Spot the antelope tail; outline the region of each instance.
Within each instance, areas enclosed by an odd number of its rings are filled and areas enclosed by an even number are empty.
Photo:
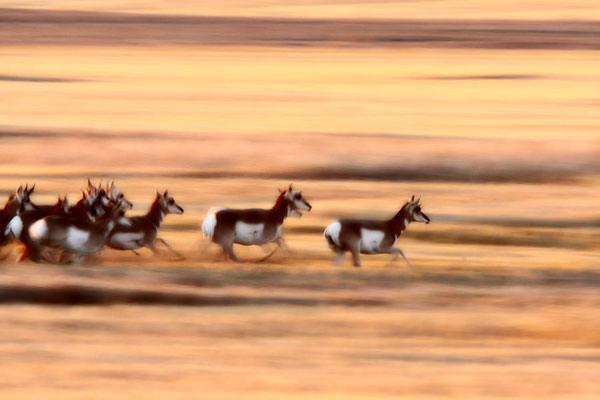
[[[337,221],[327,226],[324,232],[324,236],[330,247],[334,249],[341,247],[340,238],[339,239],[341,229],[341,225],[339,221]]]
[[[208,212],[201,225],[201,229],[205,237],[211,239],[214,235],[215,230],[217,223],[217,218],[216,214],[223,208],[211,208]]]

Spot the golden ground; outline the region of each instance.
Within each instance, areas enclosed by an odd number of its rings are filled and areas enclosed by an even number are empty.
[[[598,229],[594,221],[597,182],[556,184],[475,184],[300,181],[296,183],[314,205],[314,212],[286,223],[285,233],[291,252],[278,254],[267,264],[221,262],[216,247],[204,252],[198,224],[209,205],[270,206],[278,180],[199,180],[154,178],[152,185],[167,187],[187,210],[183,216],[168,216],[162,235],[188,258],[180,262],[154,258],[148,250],[139,257],[129,253],[105,251],[88,265],[73,267],[4,265],[0,279],[0,299],[7,304],[1,308],[0,352],[5,368],[0,393],[10,399],[62,399],[79,398],[150,399],[203,397],[217,399],[314,398],[332,399],[409,398],[493,399],[498,398],[592,399],[598,396],[600,344]],[[334,264],[319,231],[335,215],[389,216],[408,194],[418,190],[423,194],[424,209],[432,217],[432,225],[412,225],[400,244],[415,265],[410,272],[401,261],[391,265],[387,256],[365,256],[363,269]],[[152,186],[140,179],[125,178],[118,181],[136,205],[136,210],[143,209],[152,195]],[[40,181],[40,190],[57,193],[78,185],[78,178]],[[257,249],[237,249],[246,260],[258,259],[263,253]],[[578,192],[576,207],[565,205],[560,193]],[[494,198],[502,199],[506,207],[499,207]]]
[[[28,7],[30,11],[0,9],[0,192],[6,195],[22,183],[37,183],[34,201],[44,204],[65,193],[75,202],[87,178],[115,180],[135,206],[133,214],[145,211],[157,190],[169,189],[186,214],[167,217],[160,234],[188,258],[184,261],[106,250],[82,266],[14,265],[15,245],[1,250],[9,256],[0,267],[0,399],[393,399],[597,399],[600,395],[600,247],[598,202],[600,190],[600,78],[598,10],[593,1],[420,1],[416,2],[280,1],[163,1],[54,1],[49,12],[43,2],[0,1],[0,7]],[[315,206],[310,214],[286,222],[284,233],[291,250],[263,264],[222,262],[215,247],[204,248],[198,225],[209,207],[270,207],[279,188],[293,182]],[[364,257],[362,269],[334,264],[320,232],[333,219],[346,216],[386,218],[414,193],[421,196],[431,225],[412,225],[399,243],[415,266],[413,272],[384,256]],[[264,254],[259,248],[237,249],[244,260],[256,260]],[[115,12],[151,13],[154,17],[105,14]],[[265,20],[257,17],[298,18],[303,21]]]

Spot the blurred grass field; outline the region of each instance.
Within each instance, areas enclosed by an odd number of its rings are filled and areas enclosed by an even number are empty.
[[[142,255],[106,250],[79,266],[15,264],[17,245],[1,249],[6,258],[0,266],[0,358],[3,368],[0,386],[1,399],[438,399],[598,399],[600,371],[600,184],[598,10],[591,2],[495,2],[487,1],[351,2],[193,1],[176,4],[164,1],[88,2],[61,0],[49,4],[0,0],[0,193],[5,196],[23,183],[37,183],[33,201],[46,205],[65,193],[73,203],[89,177],[96,181],[113,179],[135,205],[132,214],[144,213],[157,191],[168,189],[186,213],[167,217],[160,234],[187,257],[179,263],[143,250]],[[278,253],[267,263],[254,263],[264,253],[258,248],[236,248],[246,263],[223,262],[217,249],[202,239],[199,224],[209,207],[270,207],[280,189],[293,182],[315,207],[301,219],[288,219],[283,231],[291,251]],[[383,218],[393,215],[412,194],[420,195],[431,225],[411,225],[399,244],[415,266],[413,271],[385,256],[364,256],[362,269],[336,264],[320,233],[332,219],[349,216]]]
[[[178,263],[143,250],[142,255],[106,250],[83,266],[62,267],[3,264],[0,280],[0,312],[4,328],[0,334],[0,353],[7,368],[0,391],[10,399],[56,398],[175,399],[197,396],[218,399],[288,398],[359,399],[382,398],[505,398],[592,399],[597,393],[600,326],[598,289],[600,285],[598,226],[596,207],[597,179],[558,184],[319,181],[295,181],[314,205],[313,212],[287,222],[283,231],[291,250],[277,254],[269,263],[223,263],[217,248],[205,246],[198,227],[203,214],[209,206],[268,207],[285,181],[262,179],[222,179],[152,178],[151,184],[144,178],[122,178],[117,181],[141,213],[153,196],[154,187],[167,188],[186,209],[185,215],[167,217],[161,235],[188,258]],[[416,267],[410,272],[401,261],[391,264],[387,256],[365,256],[363,269],[334,264],[320,232],[331,218],[347,215],[388,217],[413,191],[423,195],[424,209],[434,221],[429,225],[412,225],[399,243]],[[40,202],[83,183],[80,178],[47,178],[39,182]],[[260,249],[236,249],[245,260],[252,261],[264,255]],[[576,200],[566,201],[564,193],[578,193]]]

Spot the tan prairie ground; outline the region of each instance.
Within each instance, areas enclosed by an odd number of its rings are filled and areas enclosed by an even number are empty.
[[[134,204],[133,214],[145,212],[157,190],[169,189],[186,214],[167,217],[161,235],[187,257],[179,263],[142,249],[142,255],[106,250],[79,266],[14,264],[19,248],[13,244],[1,250],[6,259],[0,266],[0,399],[399,399],[596,399],[600,397],[600,113],[600,11],[593,1],[421,1],[417,2],[305,1],[161,1],[54,1],[51,9],[42,2],[0,1],[0,76],[0,191],[5,197],[20,184],[37,183],[34,201],[48,204],[64,193],[74,202],[87,178],[114,180]],[[209,207],[270,207],[280,189],[294,182],[315,208],[301,219],[288,220],[283,230],[290,248],[263,264],[222,262],[218,249],[202,240],[199,225]],[[335,264],[321,232],[332,219],[349,216],[383,218],[391,216],[413,194],[420,195],[431,225],[411,225],[399,244],[415,266],[410,272],[402,262],[390,263],[388,256],[364,256],[362,269]],[[238,248],[241,257],[252,262],[265,254],[259,248]]]
[[[216,399],[313,398],[367,399],[372,398],[499,398],[590,399],[597,397],[600,359],[600,270],[596,206],[597,180],[556,184],[486,184],[417,182],[305,181],[295,182],[313,202],[314,212],[288,222],[284,230],[291,252],[278,254],[268,263],[224,263],[214,246],[204,251],[198,223],[209,205],[268,206],[284,182],[272,180],[154,178],[151,186],[144,179],[124,177],[118,181],[140,211],[150,201],[153,186],[167,187],[187,210],[183,216],[168,216],[162,235],[187,256],[187,261],[175,262],[143,252],[141,256],[106,250],[87,265],[68,267],[5,264],[0,279],[1,320],[0,351],[5,369],[0,386],[2,397],[13,399],[60,399],[79,398],[150,399],[203,397]],[[319,230],[335,215],[390,215],[408,194],[421,190],[425,209],[434,221],[430,225],[412,225],[400,244],[416,266],[412,272],[400,261],[390,265],[388,256],[365,257],[363,269],[334,264]],[[41,194],[67,191],[83,182],[78,178],[45,179],[38,182]],[[238,249],[247,261],[263,256],[260,249]],[[566,202],[569,193],[579,194]]]

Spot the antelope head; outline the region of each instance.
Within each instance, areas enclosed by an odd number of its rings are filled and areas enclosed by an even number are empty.
[[[55,206],[56,211],[61,212],[67,214],[71,208],[69,204],[67,196],[63,196],[65,197],[59,197],[57,202]]]
[[[415,200],[415,196],[413,195],[410,201],[407,203],[406,208],[407,213],[410,220],[412,222],[414,221],[422,223],[429,224],[431,220],[422,210],[422,207],[420,201],[420,197]]]
[[[161,211],[165,214],[183,214],[184,209],[176,203],[175,199],[168,193],[168,190],[165,190],[165,192],[161,194],[162,193],[157,192],[157,198],[161,207]]]
[[[291,184],[290,184],[287,190],[285,191],[284,197],[287,201],[288,205],[288,215],[299,218],[303,215],[301,211],[309,211],[313,208],[304,197],[300,191],[295,191]],[[284,191],[279,191],[284,194]]]
[[[124,194],[120,191],[112,180],[106,187],[106,192],[110,200],[119,206],[121,210],[126,211],[124,210],[129,210],[133,208],[133,204],[129,200],[125,198]]]
[[[16,197],[19,203],[22,210],[29,211],[36,209],[31,202],[31,195],[35,189],[35,184],[30,188],[28,184],[24,188],[20,185],[15,193]]]

